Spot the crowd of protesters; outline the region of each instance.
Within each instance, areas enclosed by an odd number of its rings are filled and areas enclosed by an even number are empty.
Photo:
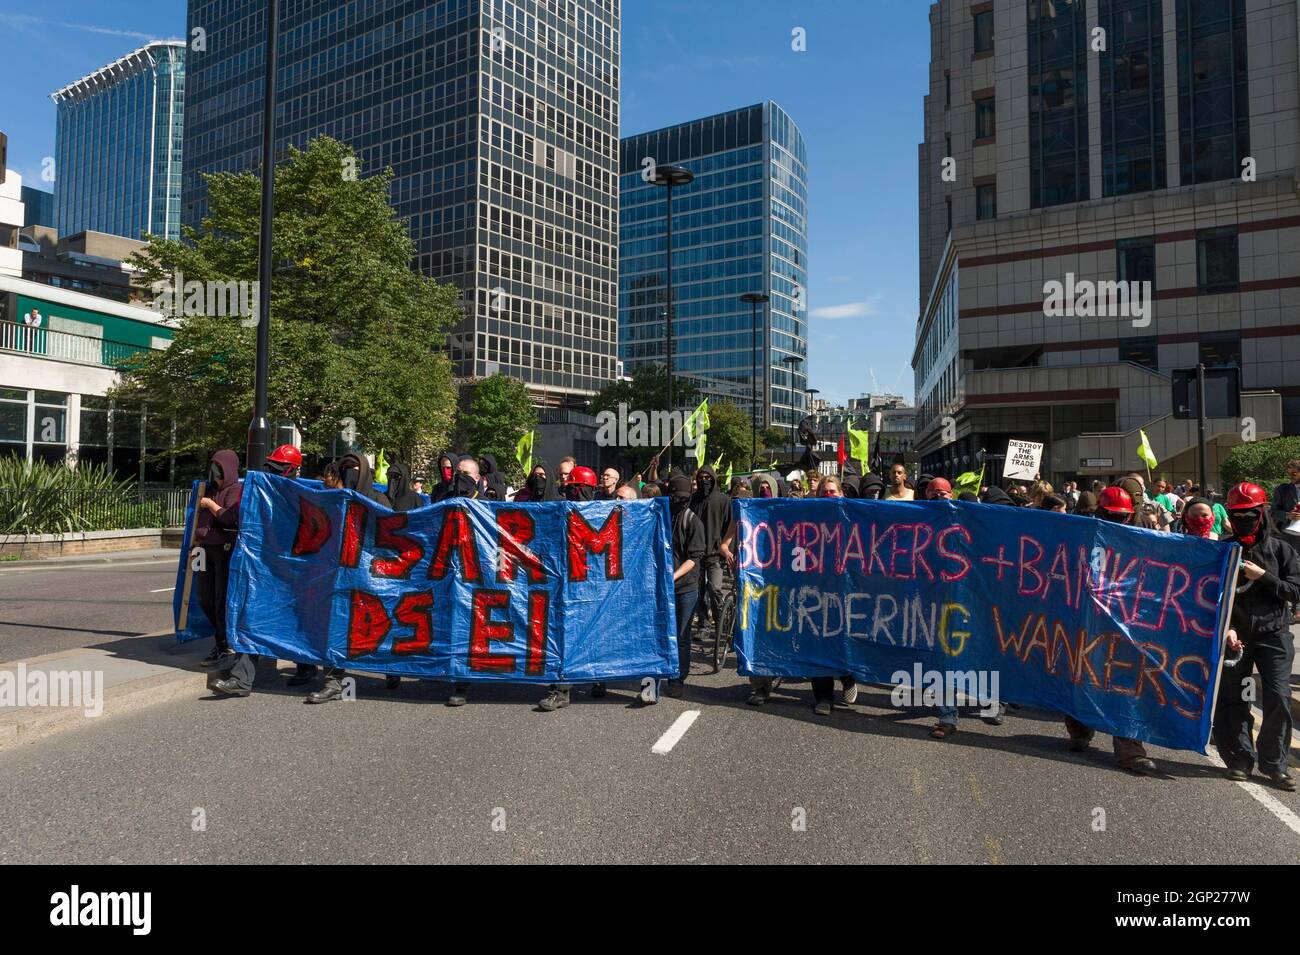
[[[682,697],[690,668],[692,642],[717,619],[735,559],[736,524],[731,503],[734,498],[854,498],[887,501],[959,501],[1034,509],[1212,540],[1235,540],[1243,550],[1212,734],[1230,779],[1244,781],[1255,767],[1278,787],[1295,790],[1287,759],[1291,735],[1290,680],[1294,649],[1290,627],[1300,609],[1300,557],[1282,532],[1291,523],[1300,529],[1300,459],[1286,463],[1287,478],[1271,497],[1256,484],[1239,483],[1223,497],[1186,479],[1178,484],[1133,472],[1110,483],[1067,481],[1058,489],[1045,480],[969,486],[939,475],[911,475],[902,460],[890,465],[883,477],[874,473],[823,474],[811,468],[785,474],[759,472],[733,478],[726,488],[711,467],[661,469],[656,457],[645,471],[625,476],[614,466],[597,471],[565,456],[552,473],[545,462],[534,461],[519,488],[510,488],[494,456],[440,453],[430,482],[400,463],[389,465],[385,489],[377,490],[367,457],[352,452],[325,466],[321,479],[326,488],[345,488],[399,511],[453,498],[522,502],[621,500],[666,496],[670,506],[679,674],[664,687],[667,696]],[[206,492],[200,501],[193,544],[203,552],[198,598],[215,631],[215,647],[203,663],[225,674],[212,687],[226,696],[247,696],[253,687],[256,659],[232,651],[226,639],[225,592],[231,550],[237,537],[240,490],[237,453],[223,449],[212,456]],[[1115,737],[1113,747],[1119,766],[1140,775],[1157,770],[1140,740]],[[293,446],[281,446],[268,457],[265,468],[284,477],[298,477],[303,459]],[[834,677],[811,677],[815,714],[829,717],[834,705]],[[940,706],[930,737],[945,741],[957,731],[958,709],[950,699]],[[314,704],[343,697],[343,671],[328,667],[323,686],[305,697]],[[1096,732],[1074,717],[1064,717],[1071,749],[1086,751]],[[549,687],[538,708],[549,713],[571,704],[573,686],[560,684]],[[764,706],[779,680],[769,677],[750,677],[750,705]],[[1263,718],[1256,738],[1247,683],[1256,670]],[[304,688],[317,680],[317,666],[301,663],[286,683]],[[840,679],[842,705],[853,705],[859,693],[855,679],[845,674]],[[990,724],[1002,724],[1012,704],[997,703],[980,717]],[[469,684],[454,683],[446,703],[459,707],[468,701]],[[387,688],[397,690],[402,678],[389,674]],[[591,696],[605,696],[605,685],[593,684]],[[657,693],[639,695],[640,703],[655,703]],[[785,683],[805,679],[792,674]]]

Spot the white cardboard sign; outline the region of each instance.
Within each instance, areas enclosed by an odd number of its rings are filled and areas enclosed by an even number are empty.
[[[1013,439],[1009,441],[1002,477],[1017,480],[1033,480],[1038,473],[1044,444]]]

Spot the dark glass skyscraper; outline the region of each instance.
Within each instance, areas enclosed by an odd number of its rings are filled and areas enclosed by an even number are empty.
[[[466,316],[451,336],[451,357],[458,377],[504,372],[528,382],[540,402],[563,403],[567,396],[593,392],[616,376],[616,331],[619,0],[366,0],[285,0],[281,7],[276,152],[326,134],[349,144],[358,152],[362,177],[392,166],[395,175],[389,200],[410,225],[420,271],[463,288]],[[196,225],[205,212],[201,173],[258,168],[266,4],[257,0],[189,0],[188,27],[205,29],[208,52],[191,64],[187,110],[184,222]]]
[[[178,40],[151,43],[51,94],[56,106],[55,187],[55,225],[62,236],[93,230],[139,240],[146,232],[170,239],[179,239],[182,133],[185,92],[185,44]]]
[[[620,169],[620,226],[619,353],[628,374],[641,364],[665,362],[665,272],[666,226],[664,189],[645,180],[647,162],[686,166],[696,177],[690,185],[673,189],[673,275],[675,310],[673,364],[675,375],[691,379],[705,394],[751,408],[751,386],[756,370],[762,377],[758,384],[761,421],[788,425],[806,413],[807,298],[807,156],[800,132],[778,105],[768,102],[623,139]],[[758,355],[754,350],[751,306],[738,300],[744,292],[762,292],[772,299],[759,309]],[[802,359],[792,374],[789,355]]]

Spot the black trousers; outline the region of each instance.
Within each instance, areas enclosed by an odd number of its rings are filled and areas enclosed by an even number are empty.
[[[226,622],[226,604],[231,545],[203,545],[205,570],[198,572],[199,600],[204,613],[213,626],[216,648],[224,653],[228,648]]]
[[[1289,632],[1281,631],[1257,635],[1247,643],[1241,660],[1234,666],[1223,668],[1217,702],[1212,738],[1227,767],[1249,771],[1257,764],[1262,773],[1280,773],[1286,769],[1293,722],[1290,710],[1290,680],[1295,651],[1294,642]],[[1258,669],[1258,697],[1263,713],[1258,739],[1258,754],[1251,736],[1254,720],[1251,701],[1245,698],[1245,685],[1253,669]]]

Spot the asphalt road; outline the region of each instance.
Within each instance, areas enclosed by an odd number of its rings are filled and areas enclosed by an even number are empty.
[[[162,559],[121,560],[99,565],[68,566],[54,563],[36,568],[7,568],[0,562],[0,664],[64,650],[93,646],[133,636],[161,631],[171,626],[171,606],[177,556]]]
[[[360,677],[357,701],[309,707],[264,669],[259,692],[246,699],[194,699],[148,708],[0,754],[0,862],[564,862],[1191,863],[1300,862],[1300,796],[1230,783],[1201,755],[1152,749],[1164,778],[1138,778],[1114,768],[1107,738],[1085,755],[1067,752],[1063,727],[1049,715],[1022,710],[998,728],[968,718],[948,743],[929,740],[930,716],[890,709],[885,691],[868,687],[855,705],[821,721],[812,715],[807,684],[781,689],[764,709],[745,706],[746,686],[732,671],[697,679],[686,698],[635,709],[632,691],[615,689],[601,702],[581,694],[570,708],[549,715],[536,711],[537,687],[475,688],[469,706],[449,710],[440,684],[407,682],[393,695],[376,679]],[[699,715],[667,754],[651,750],[683,713]]]

